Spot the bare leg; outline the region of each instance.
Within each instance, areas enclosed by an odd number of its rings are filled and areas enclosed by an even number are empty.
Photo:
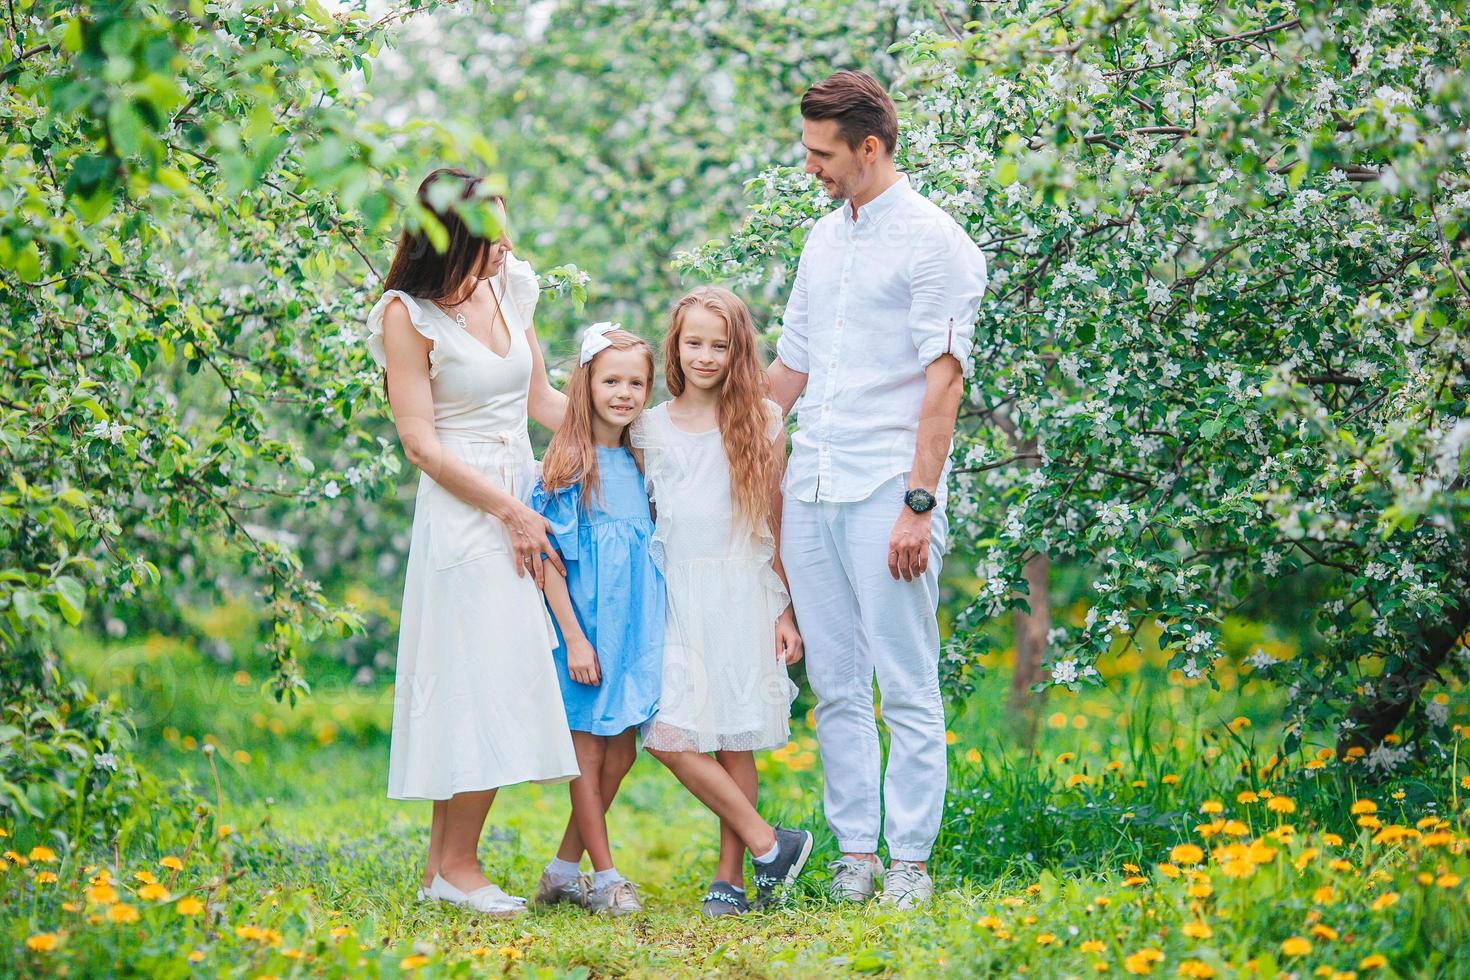
[[[604,814],[609,809],[623,779],[636,760],[636,738],[634,729],[630,728],[622,733],[605,739],[604,757],[600,777]],[[557,854],[557,858],[579,864],[585,849],[574,816],[570,816]]]
[[[467,894],[490,883],[481,871],[477,850],[479,840],[488,811],[496,795],[496,790],[459,793],[445,803],[444,829],[439,874],[453,886]]]
[[[739,837],[723,818],[720,822],[720,850],[715,879],[728,882],[737,887],[743,887],[743,877],[745,848]],[[758,778],[752,751],[722,751],[716,753],[716,759],[754,807],[758,798]]]
[[[605,737],[574,730],[571,734],[580,772],[584,774],[572,780],[569,786],[572,805],[572,817],[579,835],[592,862],[594,871],[604,871],[613,867],[605,820],[605,808],[601,786],[601,771],[605,756]]]
[[[714,757],[696,752],[672,752],[655,751],[650,752],[671,770],[683,785],[728,826],[737,839],[754,854],[764,854],[777,844],[774,830],[759,814],[740,786]]]
[[[445,815],[447,811],[447,801],[437,800],[432,802],[431,830],[426,868],[422,880],[423,887],[427,888],[432,882],[435,875],[439,873],[442,860]]]

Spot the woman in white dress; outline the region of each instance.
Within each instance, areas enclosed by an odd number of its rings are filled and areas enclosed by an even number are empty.
[[[429,851],[419,897],[463,904],[498,917],[520,914],[524,901],[506,894],[483,875],[476,852],[479,838],[497,787],[525,781],[563,782],[579,774],[552,659],[554,637],[541,592],[543,554],[553,556],[546,520],[525,504],[536,475],[526,417],[556,430],[565,412],[565,398],[549,384],[531,321],[539,289],[529,265],[511,255],[508,237],[486,238],[472,230],[488,213],[504,228],[503,201],[463,170],[436,170],[419,187],[419,202],[435,214],[447,233],[447,247],[437,252],[422,231],[404,231],[378,303],[368,315],[370,352],[386,373],[388,399],[406,456],[420,471],[401,617],[387,795],[393,799],[434,801]]]

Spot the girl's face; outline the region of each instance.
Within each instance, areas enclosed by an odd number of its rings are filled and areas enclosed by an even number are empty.
[[[498,201],[492,203],[500,230],[500,236],[485,252],[480,266],[475,275],[476,279],[488,279],[497,275],[503,266],[506,256],[512,251],[512,245],[507,214],[502,204]]]
[[[687,385],[706,390],[718,389],[725,379],[729,366],[729,332],[724,320],[703,306],[693,305],[685,310],[679,338],[679,360]]]
[[[632,423],[645,406],[648,398],[651,381],[647,356],[641,351],[608,348],[599,353],[591,365],[591,395],[594,414],[606,425],[620,429]]]

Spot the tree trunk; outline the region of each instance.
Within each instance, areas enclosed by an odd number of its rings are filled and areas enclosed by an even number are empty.
[[[1048,584],[1049,558],[1044,554],[1037,554],[1026,564],[1023,574],[1028,582],[1030,613],[1017,610],[1014,615],[1015,657],[1009,700],[1013,720],[1025,747],[1029,750],[1034,743],[1043,695],[1033,694],[1029,688],[1043,677],[1041,665],[1048,644],[1047,640],[1051,627],[1051,619]]]
[[[1041,696],[1032,694],[1030,687],[1042,678],[1042,663],[1048,644],[1048,637],[1051,627],[1051,615],[1048,583],[1049,559],[1044,553],[1039,553],[1026,563],[1023,573],[1028,584],[1030,613],[1018,611],[1014,614],[1014,665],[1009,698],[1012,719],[1023,745],[1029,750],[1034,744],[1040,711]],[[1016,440],[1013,427],[1008,432],[1018,453],[1035,454],[1036,439]],[[1023,465],[1029,469],[1038,465],[1036,459],[1027,459]]]
[[[1447,608],[1442,619],[1422,631],[1418,646],[1422,653],[1402,670],[1381,675],[1373,680],[1375,697],[1349,710],[1348,719],[1355,724],[1353,729],[1339,738],[1336,748],[1338,759],[1343,758],[1349,749],[1356,747],[1371,751],[1401,724],[1419,699],[1426,684],[1440,678],[1438,671],[1470,627],[1470,597],[1461,592]],[[1450,576],[1450,589],[1465,581],[1465,576]],[[1466,565],[1470,567],[1470,549],[1463,555]]]

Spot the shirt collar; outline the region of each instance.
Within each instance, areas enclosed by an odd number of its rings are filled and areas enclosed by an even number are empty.
[[[850,202],[844,202],[842,212],[846,223],[849,227],[858,226],[866,226],[878,221],[894,208],[910,189],[908,175],[900,173],[897,180],[871,201],[859,208],[857,221],[854,221]]]

